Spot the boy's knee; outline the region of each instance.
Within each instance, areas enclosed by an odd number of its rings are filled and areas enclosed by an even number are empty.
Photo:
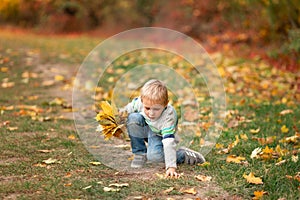
[[[147,152],[147,160],[150,160],[148,161],[156,163],[160,162],[164,162],[164,155],[160,152]]]

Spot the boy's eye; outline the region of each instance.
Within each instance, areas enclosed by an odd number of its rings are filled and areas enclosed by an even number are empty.
[[[146,110],[150,110],[150,108],[149,107],[145,107]]]

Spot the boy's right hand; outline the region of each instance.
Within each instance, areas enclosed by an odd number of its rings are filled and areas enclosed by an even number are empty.
[[[179,178],[179,174],[176,172],[176,168],[170,167],[169,167],[166,172],[166,177],[175,178]]]

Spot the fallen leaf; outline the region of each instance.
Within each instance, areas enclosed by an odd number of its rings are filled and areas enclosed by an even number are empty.
[[[100,162],[95,161],[93,162],[89,162],[89,164],[96,166],[103,164]]]
[[[69,138],[67,139],[74,140],[76,139],[75,135],[72,134],[67,137]]]
[[[292,155],[291,160],[295,163],[299,162],[298,161],[298,156]]]
[[[83,188],[83,190],[86,190],[92,188],[92,185],[90,185],[88,186]]]
[[[263,196],[264,195],[268,193],[262,190],[260,191],[254,191],[254,198],[253,196],[252,200],[258,200],[262,198]]]
[[[189,194],[196,195],[197,193],[196,189],[194,188],[188,188],[186,189],[182,189],[179,191],[187,194]]]
[[[215,149],[220,149],[224,148],[224,144],[216,143],[215,147],[217,148]]]
[[[61,81],[65,80],[65,77],[61,75],[55,75],[54,80],[57,81]]]
[[[282,160],[280,161],[275,164],[275,166],[279,166],[285,163],[286,161],[287,160]]]
[[[73,175],[69,172],[67,172],[64,177],[67,178],[71,177]]]
[[[39,167],[46,167],[48,165],[44,164],[38,163],[36,164],[35,164],[32,166]]]
[[[194,177],[196,178],[196,179],[203,182],[208,182],[212,180],[212,177],[211,176],[199,175],[198,175]]]
[[[261,153],[262,149],[263,148],[257,147],[259,148],[255,148],[252,152],[250,157],[251,159],[256,158],[257,158],[259,153]]]
[[[269,144],[273,143],[276,138],[276,136],[269,136],[271,137],[264,138],[260,138],[254,137],[251,139],[256,140],[262,145]]]
[[[103,188],[104,192],[118,192],[121,190],[118,188],[105,187]]]
[[[284,133],[290,132],[289,131],[289,129],[285,126],[287,125],[283,125],[281,128],[281,132]]]
[[[250,133],[255,134],[259,133],[260,132],[260,128],[256,128],[258,129],[250,129]]]
[[[38,74],[36,73],[26,71],[24,72],[23,72],[21,76],[23,77],[21,78],[38,78]]]
[[[50,164],[59,163],[57,159],[54,159],[50,158],[46,160],[41,161],[46,164]]]
[[[293,113],[293,110],[289,109],[285,110],[284,110],[280,112],[280,115],[284,115]]]
[[[270,147],[266,146],[264,150],[263,148],[262,152],[265,154],[272,154],[274,152],[273,148],[268,148]]]
[[[65,187],[69,187],[72,186],[72,183],[68,183],[64,184]]]
[[[208,161],[205,162],[200,164],[201,163],[196,164],[199,166],[204,167],[210,166],[210,162],[206,162]]]
[[[7,130],[12,131],[18,130],[18,127],[10,127],[10,126],[6,128]]]
[[[51,86],[55,84],[55,81],[53,80],[46,80],[42,82],[42,86]]]
[[[0,107],[0,111],[1,110],[9,111],[14,110],[14,106],[12,105],[10,106],[4,106]]]
[[[37,150],[38,152],[45,153],[49,153],[53,151],[54,150]]]
[[[297,142],[300,138],[300,133],[297,133],[293,136],[287,137],[279,141],[279,142],[286,143],[297,143]]]
[[[255,184],[263,184],[262,179],[258,177],[255,177],[253,173],[251,172],[250,171],[249,175],[243,174],[243,176],[247,181],[248,183]]]
[[[230,163],[231,162],[239,164],[243,162],[242,161],[246,160],[246,158],[244,157],[242,157],[234,155],[230,155],[226,158],[226,162]]]
[[[174,189],[174,187],[169,187],[169,188],[163,191],[162,192],[162,193],[167,194],[173,191]]]
[[[248,136],[245,134],[240,134],[240,138],[245,141],[249,140],[248,139]]]
[[[0,70],[1,72],[5,73],[9,71],[9,68],[7,67],[1,67]]]
[[[108,187],[117,187],[118,188],[127,187],[130,185],[127,183],[113,183],[108,185],[110,186]]]
[[[2,88],[11,88],[15,86],[15,83],[13,82],[3,82],[1,85]]]

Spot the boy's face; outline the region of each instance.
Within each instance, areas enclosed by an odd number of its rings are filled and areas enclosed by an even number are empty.
[[[144,98],[142,102],[143,104],[144,113],[145,113],[147,117],[154,121],[154,120],[158,119],[161,115],[165,108],[165,106],[160,104],[154,103],[145,98]]]

